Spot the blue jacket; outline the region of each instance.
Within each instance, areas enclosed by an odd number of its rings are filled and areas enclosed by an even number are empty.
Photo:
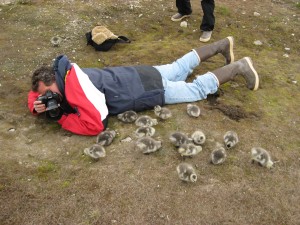
[[[151,109],[156,105],[165,105],[164,94],[164,89],[162,83],[162,78],[159,72],[154,67],[148,66],[131,66],[129,67],[110,67],[102,69],[88,68],[82,69],[88,76],[97,89],[104,93],[109,113],[113,115],[121,113],[128,110],[140,111],[144,110]]]

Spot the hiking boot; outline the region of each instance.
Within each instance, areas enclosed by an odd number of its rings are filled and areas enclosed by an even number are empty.
[[[195,49],[194,49],[197,53],[199,57],[201,62],[205,61],[209,58],[219,53],[221,53],[225,58],[225,64],[229,64],[233,62],[234,62],[234,55],[233,51],[234,39],[232,36],[230,36],[221,40],[205,46]]]
[[[185,18],[187,18],[191,16],[189,15],[183,15],[179,13],[174,14],[171,18],[171,20],[175,22],[180,21]]]
[[[199,40],[202,42],[207,42],[211,39],[212,31],[203,31],[202,35],[201,35]]]
[[[259,86],[259,78],[258,74],[254,68],[253,65],[252,61],[250,57],[245,57],[240,60],[236,62],[230,64],[216,70],[212,72],[217,78],[219,82],[219,85],[223,84],[231,80],[236,76],[238,75],[242,75],[246,81],[247,83],[247,88],[251,90],[257,90]]]

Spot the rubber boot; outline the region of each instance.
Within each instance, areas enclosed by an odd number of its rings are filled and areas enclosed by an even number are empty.
[[[242,75],[246,81],[247,83],[247,88],[251,90],[257,90],[259,86],[259,77],[255,69],[254,69],[252,61],[250,57],[245,57],[240,60],[213,71],[212,73],[216,76],[219,82],[219,86],[231,80],[236,76],[238,75]]]
[[[231,63],[234,62],[234,54],[233,52],[234,38],[231,36],[228,37],[221,40],[205,46],[195,49],[194,49],[197,53],[199,57],[201,62],[205,61],[209,58],[219,53],[220,53],[224,56],[226,61],[225,62],[226,65]]]

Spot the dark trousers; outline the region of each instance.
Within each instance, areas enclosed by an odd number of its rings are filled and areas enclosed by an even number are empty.
[[[215,21],[214,12],[215,4],[214,0],[202,0],[201,3],[203,14],[202,23],[201,21],[200,29],[203,31],[211,31],[214,29]],[[178,10],[179,13],[183,15],[188,15],[192,13],[192,10],[190,0],[176,0],[176,6]]]

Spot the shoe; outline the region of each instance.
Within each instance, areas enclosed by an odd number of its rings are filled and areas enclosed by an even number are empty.
[[[219,82],[219,85],[223,84],[233,79],[238,75],[242,75],[246,81],[247,85],[246,85],[248,89],[253,90],[257,90],[259,86],[259,78],[258,74],[253,65],[253,63],[250,57],[245,57],[235,62],[227,65],[218,69],[213,71],[212,73],[216,76]]]
[[[208,42],[210,40],[212,33],[212,31],[203,31],[202,35],[201,35],[199,40],[202,42]]]
[[[191,16],[189,15],[183,15],[179,13],[174,14],[171,18],[171,20],[175,22],[180,21],[185,18],[187,18]]]
[[[234,44],[234,38],[231,36],[228,37],[210,44],[205,45],[199,48],[196,48],[194,49],[198,55],[201,61],[202,63],[211,57],[220,53],[224,56],[226,65],[231,63],[234,62],[234,54],[233,50]]]

